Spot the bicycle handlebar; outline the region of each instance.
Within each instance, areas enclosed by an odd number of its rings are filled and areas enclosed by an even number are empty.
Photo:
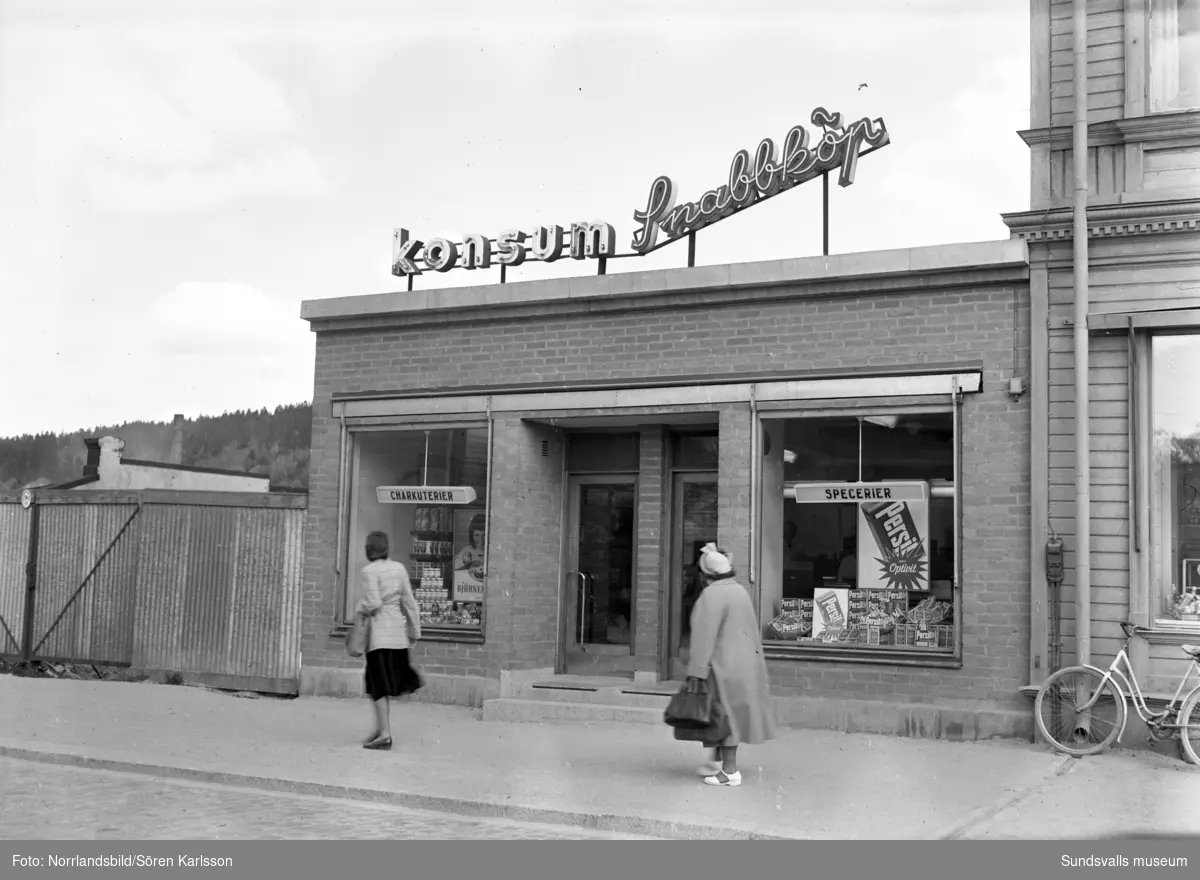
[[[1132,639],[1134,635],[1141,631],[1143,629],[1138,625],[1129,621],[1125,621],[1120,623],[1121,628],[1125,634],[1126,639]]]

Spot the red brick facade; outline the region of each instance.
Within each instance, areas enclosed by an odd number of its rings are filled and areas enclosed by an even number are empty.
[[[502,305],[374,314],[343,324],[313,319],[317,334],[302,663],[307,667],[358,667],[331,633],[338,604],[334,567],[338,504],[339,423],[330,413],[333,394],[521,386],[525,383],[636,383],[688,377],[696,384],[733,381],[746,374],[831,376],[895,372],[938,365],[972,366],[983,371],[983,392],[966,396],[962,413],[962,509],[963,645],[961,669],[774,658],[769,662],[775,692],[782,697],[875,700],[1029,713],[1017,690],[1029,682],[1029,404],[1008,394],[1008,378],[1028,375],[1029,288],[1019,267],[998,271],[965,266],[937,272],[829,278],[737,292],[709,285],[661,295],[545,303],[539,307]],[[502,671],[552,668],[557,648],[563,479],[563,434],[547,426],[504,415],[494,419],[485,645],[423,642],[416,650],[421,667],[431,673],[499,680]],[[663,471],[664,431],[642,426],[640,437],[639,549],[636,558],[635,666],[644,671],[657,669],[665,554],[661,552],[670,503]],[[720,403],[711,407],[720,432],[718,538],[741,562],[751,554],[751,410],[747,403]]]

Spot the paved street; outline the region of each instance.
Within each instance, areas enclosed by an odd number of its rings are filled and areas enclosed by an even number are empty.
[[[0,839],[32,840],[155,839],[513,839],[521,840],[642,839],[631,836],[566,827],[458,817],[383,805],[267,792],[153,778],[142,775],[65,767],[0,757]]]

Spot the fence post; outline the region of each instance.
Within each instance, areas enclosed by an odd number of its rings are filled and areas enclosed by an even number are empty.
[[[31,517],[29,537],[29,545],[26,568],[26,587],[25,608],[22,633],[21,655],[23,662],[27,663],[31,660],[34,625],[34,616],[36,600],[38,542],[40,511],[40,505],[35,497],[30,508]]]

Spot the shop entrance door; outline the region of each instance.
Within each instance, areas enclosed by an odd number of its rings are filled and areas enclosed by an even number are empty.
[[[685,680],[690,646],[690,614],[700,591],[697,563],[700,547],[717,540],[717,509],[718,489],[717,474],[712,471],[674,474],[672,493],[671,540],[668,606],[668,649],[664,673],[669,680],[680,681]]]
[[[559,663],[559,674],[633,677],[632,635],[636,534],[637,488],[636,475],[575,476],[569,479],[568,533],[565,574],[563,584]]]

